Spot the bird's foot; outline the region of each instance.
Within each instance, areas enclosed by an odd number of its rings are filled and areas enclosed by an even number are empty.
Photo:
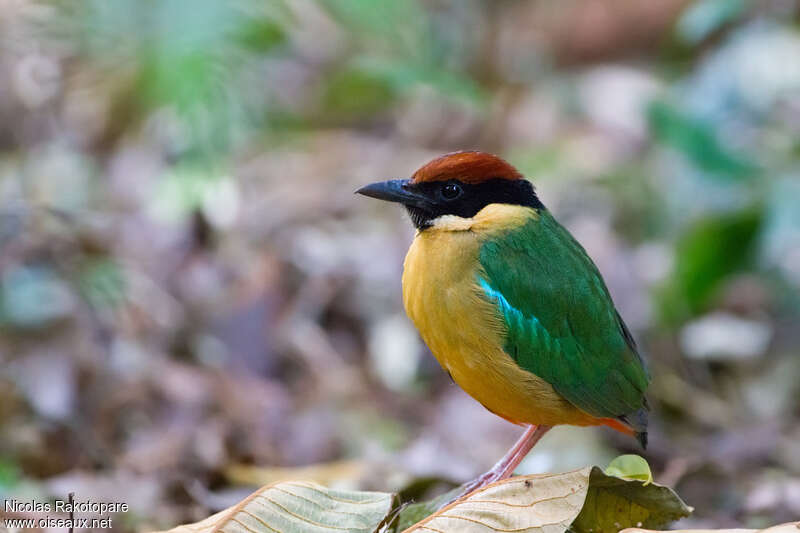
[[[510,477],[513,472],[508,472],[503,468],[499,469],[495,467],[464,485],[462,489],[452,501],[462,498],[475,491],[497,481]]]
[[[511,472],[506,472],[504,468],[497,469],[498,464],[495,467],[458,488],[461,490],[453,491],[454,495],[440,503],[437,509],[441,509],[460,499],[467,497],[469,494],[497,481],[507,478],[511,476]]]
[[[462,490],[458,491],[454,497],[446,501],[439,506],[439,510],[457,500],[465,497],[471,493],[490,484],[510,477],[518,465],[531,449],[546,432],[551,428],[547,426],[540,426],[530,425],[517,442],[501,460],[496,463],[492,469],[464,485]]]

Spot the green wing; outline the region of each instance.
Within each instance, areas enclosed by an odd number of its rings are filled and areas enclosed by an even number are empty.
[[[495,303],[507,326],[505,350],[520,366],[547,381],[572,404],[596,417],[623,418],[638,431],[644,431],[645,393],[649,380],[647,371],[628,330],[616,310],[606,287],[596,267],[580,245],[546,210],[542,209],[539,218],[486,243],[481,247],[480,260],[485,276],[477,280],[486,296]]]

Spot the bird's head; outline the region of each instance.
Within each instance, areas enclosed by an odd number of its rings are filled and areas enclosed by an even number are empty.
[[[410,179],[398,179],[374,183],[361,188],[357,193],[377,199],[404,204],[415,226],[421,230],[431,227],[439,217],[446,215],[471,218],[487,205],[495,203],[518,205],[534,208],[543,207],[536,195],[533,186],[511,165],[495,155],[474,151],[466,151],[446,154],[429,162],[416,171]]]

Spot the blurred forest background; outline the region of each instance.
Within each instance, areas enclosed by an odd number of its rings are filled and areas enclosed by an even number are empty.
[[[401,260],[414,233],[401,209],[352,195],[369,181],[405,176],[439,153],[469,148],[495,152],[511,160],[535,183],[544,202],[589,250],[651,363],[652,446],[643,454],[632,440],[603,429],[561,428],[549,434],[522,465],[520,472],[557,471],[606,462],[620,452],[642,453],[652,464],[657,481],[673,486],[696,511],[684,526],[764,526],[800,517],[800,3],[796,0],[229,0],[102,0],[64,1],[0,0],[0,498],[103,498],[128,502],[133,510],[114,522],[118,531],[162,527],[208,516],[270,480],[308,476],[338,487],[423,491],[448,480],[461,482],[491,466],[521,431],[492,415],[450,383],[403,314],[400,291]]]

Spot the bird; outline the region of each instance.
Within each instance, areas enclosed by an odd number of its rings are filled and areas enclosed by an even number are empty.
[[[516,168],[498,156],[480,151],[461,151],[439,156],[421,167],[408,179],[395,179],[369,184],[355,191],[361,195],[403,205],[417,231],[404,261],[402,280],[403,307],[429,349],[454,382],[491,412],[526,429],[517,442],[491,469],[466,485],[462,494],[511,476],[518,465],[544,434],[557,425],[606,426],[635,437],[646,449],[649,406],[645,394],[651,378],[633,336],[615,306],[600,272],[585,250],[541,202],[533,185]]]

